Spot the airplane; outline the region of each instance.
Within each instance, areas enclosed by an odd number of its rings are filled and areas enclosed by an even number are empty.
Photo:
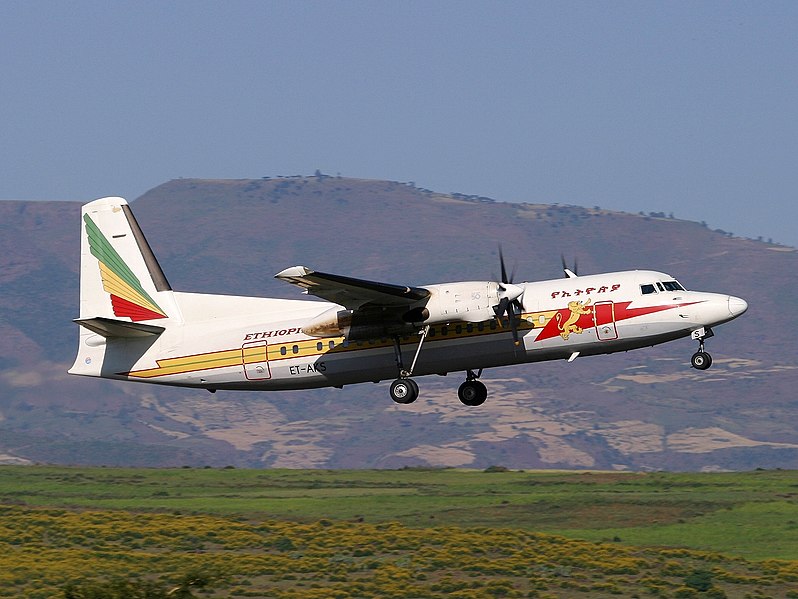
[[[210,390],[290,390],[351,385],[393,379],[388,393],[396,404],[411,404],[420,394],[414,376],[465,372],[465,380],[458,389],[458,399],[467,406],[483,405],[489,393],[479,378],[485,368],[553,360],[564,360],[638,349],[690,336],[699,345],[691,360],[692,368],[705,371],[713,362],[704,345],[716,326],[735,319],[749,308],[745,300],[730,295],[686,290],[674,277],[658,271],[642,270],[581,275],[563,265],[565,278],[515,284],[508,274],[499,248],[501,279],[409,286],[371,281],[294,266],[275,274],[276,279],[295,285],[321,300],[294,300],[178,292],[171,288],[126,200],[108,196],[83,205],[82,212],[79,326],[79,350],[70,374]]]

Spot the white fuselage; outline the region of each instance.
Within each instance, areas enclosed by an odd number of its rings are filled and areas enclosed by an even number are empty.
[[[390,338],[353,342],[341,337],[316,337],[303,333],[302,328],[337,306],[329,302],[224,296],[174,292],[180,315],[158,336],[135,338],[106,338],[83,329],[74,374],[210,389],[296,389],[343,385],[397,378],[396,342]],[[450,323],[431,325],[414,369],[414,375],[435,374],[615,352],[644,347],[691,335],[692,331],[729,321],[746,310],[745,302],[733,296],[682,290],[668,274],[650,271],[630,271],[516,284],[523,289],[519,331],[521,344],[515,346],[507,320],[490,317],[473,322],[455,315]],[[403,362],[412,362],[419,340],[416,336],[400,337]]]

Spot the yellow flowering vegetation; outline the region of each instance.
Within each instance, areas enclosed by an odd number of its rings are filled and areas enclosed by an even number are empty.
[[[798,598],[798,561],[751,562],[718,554],[685,550],[636,549],[615,543],[595,543],[516,529],[444,527],[413,528],[400,524],[321,520],[312,523],[193,514],[40,508],[0,504],[0,597],[79,599],[85,597],[266,597],[278,599],[429,598],[475,599],[497,597],[584,598],[617,597]],[[104,584],[119,589],[151,589],[135,595],[132,590],[105,594],[94,592]]]

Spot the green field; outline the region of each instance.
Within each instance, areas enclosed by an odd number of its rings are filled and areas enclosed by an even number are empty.
[[[0,596],[60,597],[68,581],[135,580],[139,584],[176,584],[201,562],[205,571],[222,572],[209,596],[308,597],[479,597],[502,596],[558,597],[653,596],[667,597],[714,596],[684,583],[696,571],[712,576],[715,597],[798,597],[798,474],[786,471],[687,474],[655,473],[472,471],[445,469],[382,471],[312,471],[298,470],[61,468],[60,467],[0,467],[0,504],[3,508],[0,553],[12,555],[0,570],[14,575],[0,580]],[[39,586],[25,587],[32,567],[26,549],[40,556],[54,551],[53,560],[74,565],[41,576]],[[406,583],[388,592],[387,581],[398,577]],[[290,564],[303,564],[304,573],[285,573]],[[253,569],[241,571],[242,552]],[[258,558],[272,564],[265,574]],[[272,566],[289,556],[288,565]],[[502,539],[513,539],[505,551]]]
[[[724,552],[752,559],[776,558],[798,560],[798,473],[790,471],[761,471],[745,473],[652,474],[569,472],[485,472],[448,469],[381,471],[339,471],[200,469],[141,470],[34,467],[0,467],[0,502],[42,506],[161,511],[274,518],[309,522],[324,518],[373,522],[396,521],[415,528],[442,525],[520,528],[591,540],[613,540],[616,536],[633,545],[678,547]]]

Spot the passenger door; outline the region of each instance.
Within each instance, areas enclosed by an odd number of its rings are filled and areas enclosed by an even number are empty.
[[[242,349],[242,361],[244,368],[245,377],[249,380],[261,380],[270,379],[271,375],[268,360],[268,354],[267,341],[263,340],[243,344]]]
[[[618,334],[615,321],[615,314],[614,303],[611,301],[603,301],[595,303],[593,309],[594,323],[596,327],[598,340],[604,341],[609,340],[613,340],[618,338]]]

